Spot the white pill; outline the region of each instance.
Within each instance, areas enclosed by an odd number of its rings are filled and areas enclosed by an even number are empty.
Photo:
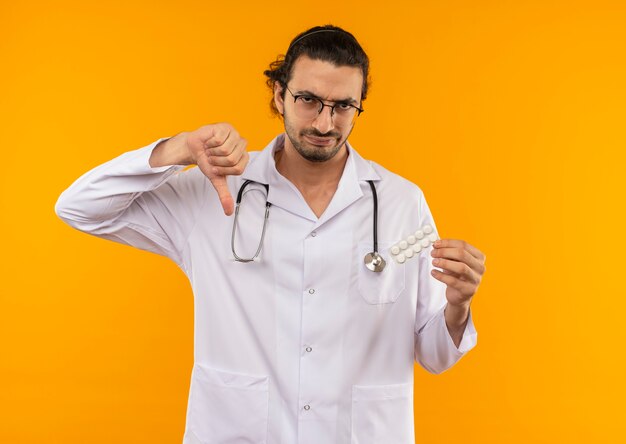
[[[407,239],[408,244],[412,245],[416,243],[416,237],[412,235],[409,235]]]
[[[393,255],[397,255],[400,251],[400,249],[398,245],[393,245],[390,250]]]
[[[430,241],[426,238],[425,238],[421,240],[421,246],[425,248],[429,246],[430,245]]]
[[[420,244],[421,243],[416,243],[416,244],[412,246],[412,250],[416,253],[419,253],[421,251],[422,247]]]
[[[424,236],[424,232],[421,230],[417,230],[415,233],[415,237],[418,239],[422,239]]]
[[[395,257],[397,262],[400,264],[404,263],[406,259],[405,258],[404,254],[401,253],[396,256]]]
[[[402,240],[401,242],[400,240],[399,246],[402,250],[406,249],[408,247],[408,243],[406,241]]]
[[[437,239],[438,238],[436,233],[432,232],[434,233],[429,234],[428,239],[432,242],[434,243]]]
[[[408,248],[404,253],[404,255],[407,257],[405,258],[409,258],[413,257],[414,253],[412,248]]]
[[[429,234],[433,232],[433,228],[429,225],[425,225],[422,229],[425,234]]]

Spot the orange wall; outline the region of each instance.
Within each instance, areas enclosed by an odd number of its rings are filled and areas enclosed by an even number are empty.
[[[63,224],[54,213],[55,199],[75,178],[98,164],[163,137],[218,121],[229,121],[249,140],[250,149],[262,149],[281,128],[280,121],[270,116],[262,72],[296,33],[316,24],[334,23],[356,34],[371,58],[373,86],[350,141],[361,153],[422,186],[443,237],[463,238],[486,252],[488,269],[473,305],[479,345],[451,370],[436,377],[416,368],[416,426],[418,443],[625,443],[623,400],[626,396],[624,348],[624,198],[626,71],[626,3],[622,1],[417,1],[370,3],[362,1],[270,2],[145,1],[102,2],[3,2],[0,8],[0,112],[3,170],[0,189],[2,247],[0,307],[0,443],[172,443],[181,442],[192,357],[192,294],[183,272],[165,258],[82,234]]]

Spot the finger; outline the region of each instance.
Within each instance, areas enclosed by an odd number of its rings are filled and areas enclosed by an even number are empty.
[[[234,207],[234,202],[227,184],[226,177],[222,176],[216,176],[210,179],[217,193],[225,214],[229,216],[233,213]]]
[[[244,172],[245,168],[243,166],[237,165],[236,166],[230,167],[213,167],[212,170],[213,174],[217,176],[240,175]]]
[[[207,155],[220,157],[227,156],[234,152],[240,143],[245,140],[240,137],[236,130],[232,129],[228,133],[225,139],[219,144],[215,144],[211,146],[207,146],[206,149]]]
[[[204,148],[209,149],[213,147],[217,147],[221,146],[230,138],[232,133],[236,131],[228,124],[214,124],[200,128],[198,132],[203,141]]]
[[[464,294],[468,294],[472,293],[473,289],[473,284],[463,281],[449,274],[446,274],[437,270],[432,270],[431,274],[438,280],[455,289],[459,291]]]
[[[475,258],[480,261],[484,261],[485,255],[479,250],[475,247],[465,241],[456,239],[439,239],[439,243],[433,246],[437,249],[442,248],[459,248],[463,249],[467,251]]]
[[[480,274],[484,274],[484,264],[472,255],[466,250],[458,247],[450,248],[439,247],[431,251],[431,256],[438,258],[444,258],[461,262],[468,265],[473,270]]]
[[[188,137],[187,142],[195,147],[198,147],[202,149],[212,146],[216,144],[221,144],[227,137],[230,131],[230,126],[227,124],[210,124],[199,128],[195,131],[191,132]]]
[[[446,268],[465,278],[463,279],[470,279],[474,280],[478,278],[479,271],[474,269],[473,270],[471,262],[476,262],[476,259],[468,253],[457,249],[451,249],[447,258],[444,252],[442,256],[438,257],[433,260],[433,265],[440,268]],[[477,263],[476,267],[480,268],[481,264]],[[467,259],[470,263],[465,262]]]
[[[232,175],[241,175],[244,171],[249,159],[249,153],[246,151],[244,151],[242,156],[236,164],[232,166],[215,166],[211,165],[211,170],[214,175],[219,175],[223,176]],[[213,157],[209,160],[212,162]]]
[[[244,139],[239,140],[231,153],[227,155],[209,155],[209,160],[211,164],[215,166],[230,167],[234,166],[241,162],[242,158],[245,156],[246,152],[245,148],[248,142]]]
[[[466,263],[450,260],[438,258],[433,261],[435,266],[442,269],[443,271],[453,275],[459,279],[462,280],[477,284],[479,283],[479,277]]]
[[[457,274],[447,269],[437,269],[437,271],[440,271],[444,273],[444,274],[448,274],[460,279],[460,276]]]

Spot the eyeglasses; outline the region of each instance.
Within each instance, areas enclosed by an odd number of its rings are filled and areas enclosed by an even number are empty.
[[[344,102],[338,102],[333,105],[326,104],[318,97],[308,94],[293,94],[287,86],[286,88],[294,98],[295,111],[296,116],[302,119],[309,120],[315,119],[323,110],[325,106],[331,108],[331,118],[334,117],[334,123],[340,126],[353,124],[355,120],[364,110],[352,104]]]

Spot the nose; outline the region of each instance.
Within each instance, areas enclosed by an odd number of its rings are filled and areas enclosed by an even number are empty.
[[[313,127],[317,129],[320,133],[325,134],[334,128],[334,125],[332,115],[332,108],[328,106],[324,106],[320,114],[316,118],[313,123]]]

